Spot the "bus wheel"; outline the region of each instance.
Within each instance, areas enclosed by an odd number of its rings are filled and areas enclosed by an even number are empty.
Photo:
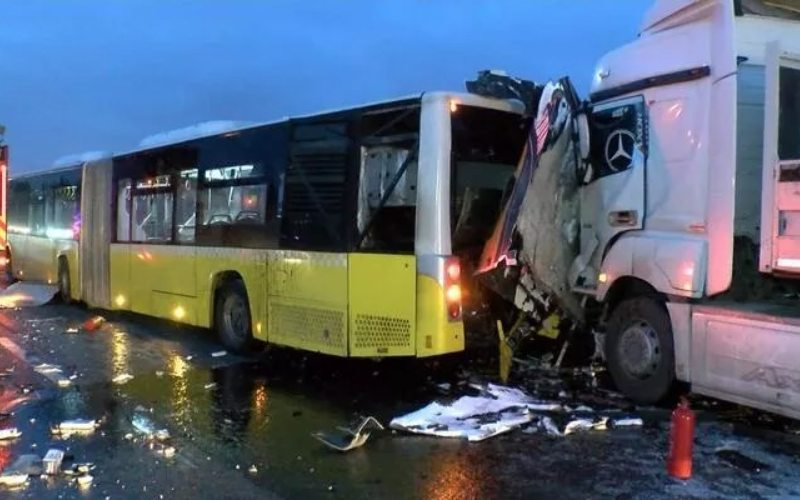
[[[58,287],[61,300],[65,303],[71,303],[71,283],[69,269],[66,259],[60,258],[58,262]]]
[[[217,290],[215,305],[215,327],[221,342],[229,349],[236,352],[246,351],[250,344],[252,337],[250,312],[245,288],[243,282],[237,279],[226,282]]]
[[[628,397],[639,403],[650,404],[663,400],[669,393],[675,380],[673,342],[670,318],[663,304],[650,297],[638,297],[622,301],[612,312],[607,325],[605,352],[610,373],[618,389]]]

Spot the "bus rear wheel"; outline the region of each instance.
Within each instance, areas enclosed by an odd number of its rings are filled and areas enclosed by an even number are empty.
[[[235,352],[245,352],[251,344],[252,339],[251,318],[246,290],[242,281],[237,279],[226,282],[217,291],[215,305],[215,327],[220,340],[225,347]]]
[[[664,400],[669,394],[675,382],[673,339],[670,318],[663,304],[650,297],[638,297],[622,301],[612,312],[607,325],[605,352],[610,373],[618,389],[624,394],[639,404],[652,404]]]
[[[67,304],[71,302],[71,283],[68,263],[65,259],[61,258],[58,265],[58,284],[59,294],[62,301]]]

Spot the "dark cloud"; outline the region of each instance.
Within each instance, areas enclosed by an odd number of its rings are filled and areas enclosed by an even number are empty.
[[[327,2],[251,1],[186,1],[140,0],[135,2],[27,0],[23,2],[4,2],[0,10],[0,123],[7,124],[16,172],[49,166],[57,156],[88,150],[128,150],[150,133],[213,119],[260,121],[389,98],[432,89],[463,89],[463,81],[483,68],[501,68],[518,75],[539,80],[568,73],[582,91],[587,90],[595,61],[606,51],[632,38],[647,3],[640,0],[524,0],[508,1],[404,0]]]

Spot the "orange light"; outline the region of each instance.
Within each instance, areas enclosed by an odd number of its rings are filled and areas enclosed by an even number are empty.
[[[460,286],[455,284],[449,286],[446,291],[446,298],[449,303],[458,303],[461,299],[462,295]]]
[[[450,100],[449,105],[449,106],[451,113],[455,113],[458,109],[458,102],[454,100]]]
[[[598,281],[601,283],[607,283],[608,279],[608,275],[605,273],[600,273],[598,276]]]
[[[457,262],[453,262],[448,264],[446,270],[447,276],[451,281],[455,281],[459,280],[461,272],[460,264]]]
[[[2,257],[0,257],[0,267],[6,267],[8,264],[8,258],[4,256]]]

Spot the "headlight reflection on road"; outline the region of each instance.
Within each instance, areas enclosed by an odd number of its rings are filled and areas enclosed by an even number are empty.
[[[172,386],[172,395],[171,400],[173,413],[177,422],[182,425],[187,425],[190,419],[189,414],[191,406],[188,394],[188,383],[186,374],[189,369],[189,363],[181,356],[177,354],[172,354],[169,360],[169,372],[171,376]]]
[[[121,330],[115,329],[112,333],[112,367],[113,375],[116,376],[127,373],[129,369],[129,352],[128,337],[126,332]]]

